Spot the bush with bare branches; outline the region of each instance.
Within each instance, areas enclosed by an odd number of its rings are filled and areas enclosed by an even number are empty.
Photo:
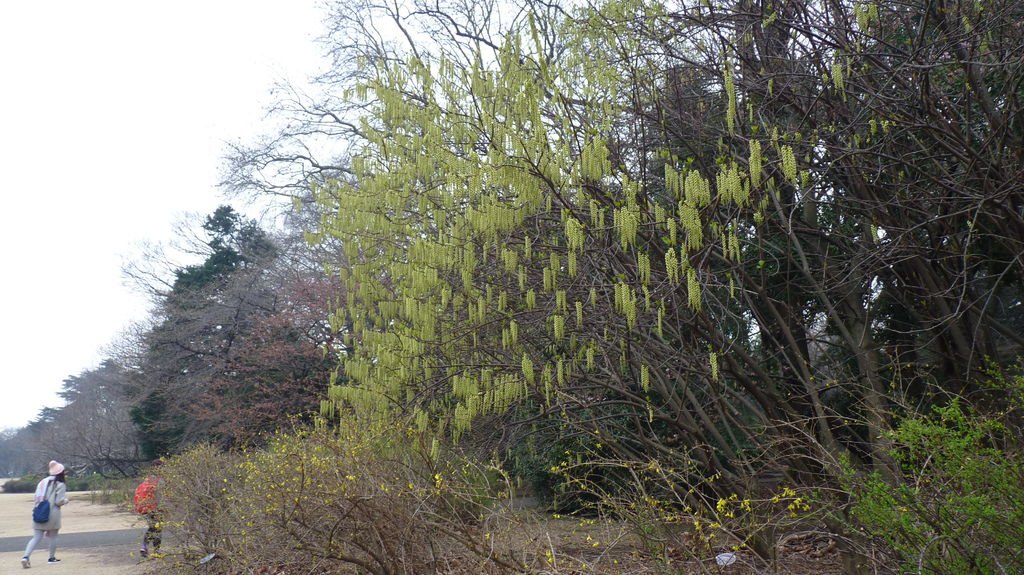
[[[273,436],[262,450],[230,454],[203,445],[169,460],[163,467],[168,523],[183,546],[166,559],[165,566],[192,564],[195,559],[213,553],[237,571],[246,573],[269,569],[292,573],[370,573],[376,575],[448,572],[457,564],[475,573],[527,571],[528,556],[497,545],[519,526],[496,497],[503,494],[504,478],[485,464],[441,452],[435,443],[421,443],[417,435],[399,427],[385,427],[372,430],[349,424],[338,429],[295,432]]]

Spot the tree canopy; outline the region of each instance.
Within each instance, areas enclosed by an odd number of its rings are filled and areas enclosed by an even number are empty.
[[[410,41],[405,47],[353,43],[347,98],[360,112],[348,136],[358,143],[344,175],[313,186],[326,215],[318,234],[339,240],[348,300],[332,319],[354,348],[343,364],[349,382],[330,388],[331,402],[373,417],[397,415],[458,440],[484,418],[503,417],[586,437],[587,456],[694,466],[700,475],[718,477],[722,493],[741,491],[752,479],[781,472],[797,483],[837,480],[840,460],[891,473],[886,432],[901,414],[957,396],[992,396],[981,382],[989,366],[1009,366],[1021,349],[1022,150],[1019,3],[1011,2],[904,4],[763,2],[693,3],[613,1],[578,7],[529,2],[507,10],[443,8],[380,13]]]

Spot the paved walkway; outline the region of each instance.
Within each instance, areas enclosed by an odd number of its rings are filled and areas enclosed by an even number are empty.
[[[33,568],[29,572],[21,568],[20,561],[24,549],[32,535],[30,514],[33,502],[33,494],[0,494],[0,575],[30,575],[40,569],[49,574],[82,575],[144,575],[152,563],[141,560],[137,552],[145,527],[137,518],[114,505],[92,503],[90,493],[69,493],[70,503],[64,508],[62,518],[63,526],[58,538],[57,557],[63,561],[54,565],[47,565],[47,546],[43,540],[32,555]]]
[[[139,529],[122,529],[105,531],[70,533],[61,533],[58,538],[58,549],[75,549],[101,547],[114,547],[123,548],[116,551],[130,552],[137,549],[143,531]],[[0,553],[23,551],[32,535],[0,538]],[[47,542],[44,538],[37,547],[36,554],[41,550],[45,553]]]

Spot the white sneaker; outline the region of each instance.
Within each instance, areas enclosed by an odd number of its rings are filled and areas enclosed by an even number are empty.
[[[30,561],[28,557],[23,557],[21,560],[21,564],[24,569],[29,569],[31,566]]]

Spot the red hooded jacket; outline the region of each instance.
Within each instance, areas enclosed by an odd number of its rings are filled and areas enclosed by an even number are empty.
[[[134,494],[133,503],[136,513],[143,514],[151,513],[157,509],[157,496],[156,491],[158,482],[157,478],[150,476],[145,479],[136,489]]]

